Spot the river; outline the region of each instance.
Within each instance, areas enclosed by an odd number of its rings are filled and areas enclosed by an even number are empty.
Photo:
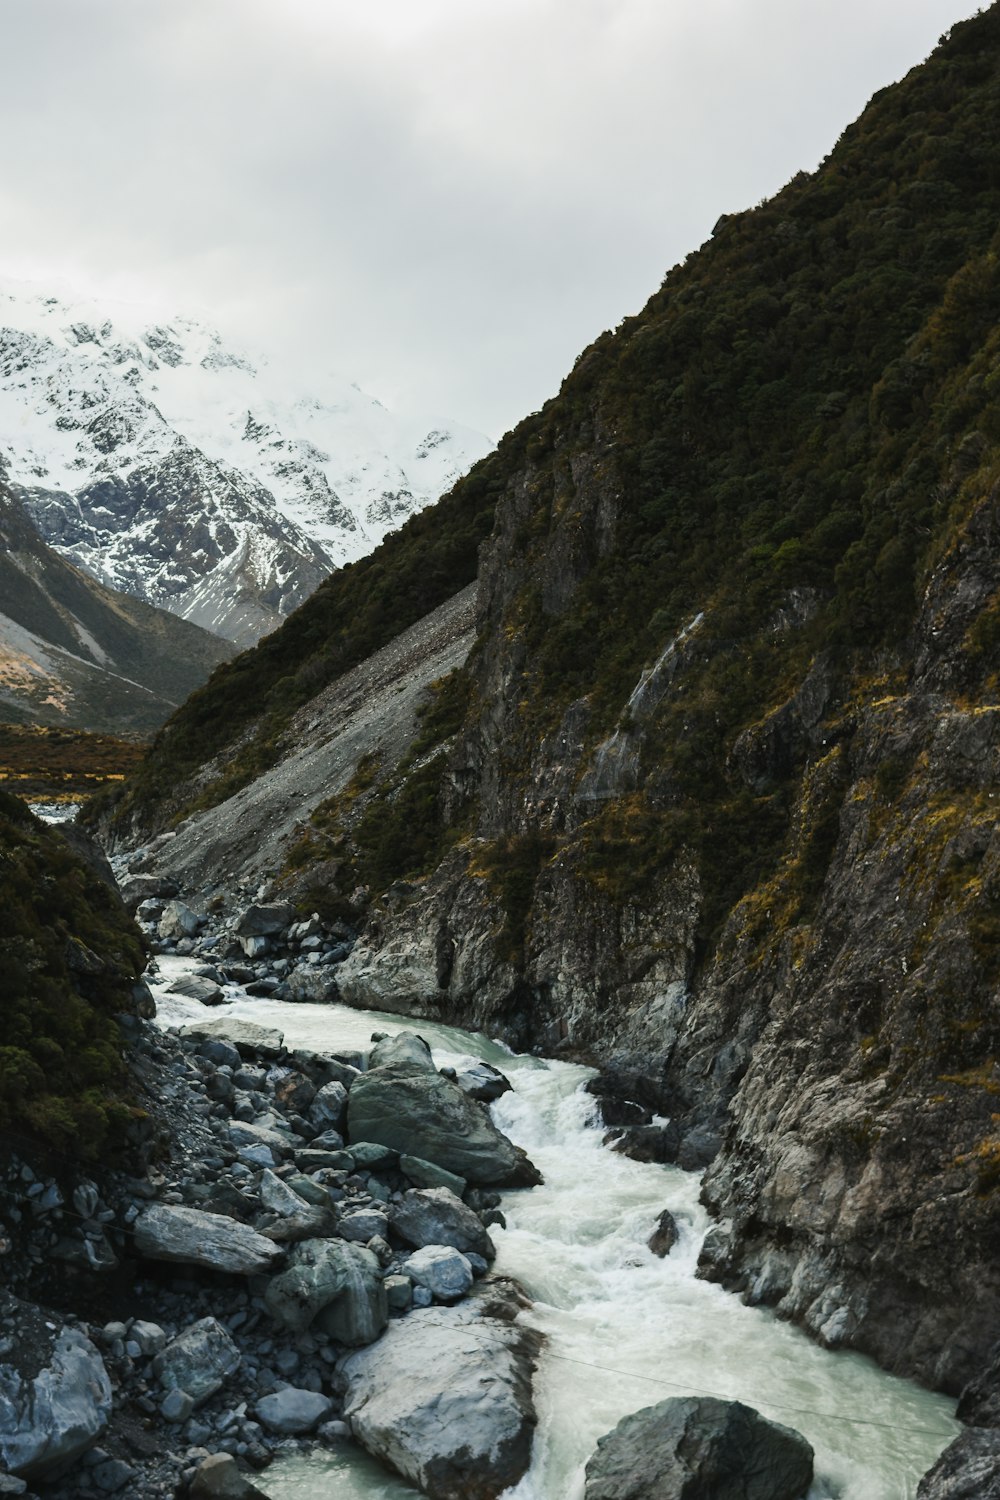
[[[252,999],[230,985],[228,1013],[280,1028],[288,1045],[331,1051],[369,1045],[371,1031],[417,1030],[430,1043],[439,1066],[473,1055],[501,1067],[515,1088],[492,1107],[498,1126],[527,1151],[546,1177],[544,1186],[505,1194],[506,1229],[491,1229],[498,1253],[495,1270],[516,1277],[535,1300],[528,1319],[548,1336],[535,1384],[539,1421],[531,1470],[505,1500],[581,1500],[584,1466],[599,1438],[627,1413],[674,1395],[709,1394],[740,1400],[805,1434],[816,1451],[816,1480],[808,1500],[912,1500],[920,1477],[959,1430],[952,1401],[885,1373],[861,1355],[823,1351],[797,1329],[695,1277],[698,1251],[710,1220],[699,1204],[699,1175],[622,1158],[602,1145],[592,1098],[581,1090],[589,1070],[569,1063],[515,1055],[481,1035],[375,1012]],[[397,1500],[415,1491],[349,1446],[338,1452],[280,1457],[267,1472],[266,1490],[273,1500]],[[153,980],[161,1025],[206,1018],[203,1006],[164,993],[167,982],[193,966],[190,960],[160,958],[161,981]],[[646,1242],[662,1209],[669,1208],[680,1226],[680,1240],[663,1261],[651,1254]]]

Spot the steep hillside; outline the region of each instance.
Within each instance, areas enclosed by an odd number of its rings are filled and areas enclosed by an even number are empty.
[[[400,419],[351,384],[328,377],[311,390],[296,390],[263,359],[228,347],[212,329],[182,317],[164,324],[139,306],[52,297],[19,283],[0,282],[0,452],[36,525],[50,545],[109,585],[171,611],[246,646],[271,630],[313,591],[335,564],[365,555],[386,532],[442,494],[491,445],[485,436],[449,423]]]
[[[226,641],[172,615],[110,589],[67,562],[43,543],[0,472],[0,720],[144,735],[151,733],[181,700],[235,649]]]
[[[474,546],[494,518],[478,567],[478,638],[465,665],[434,686],[410,750],[360,758],[294,837],[276,841],[288,889],[334,908],[368,890],[368,927],[337,975],[346,999],[460,1019],[511,1039],[601,1060],[608,1118],[635,1121],[631,1149],[708,1168],[706,1191],[721,1220],[705,1251],[704,1271],[801,1321],[825,1342],[867,1349],[889,1367],[952,1390],[983,1361],[1000,1313],[998,1184],[1000,857],[993,800],[1000,795],[1000,552],[998,546],[1000,291],[1000,8],[955,28],[926,65],[875,98],[821,167],[755,210],[721,219],[710,242],[671,273],[645,309],[584,352],[556,399],[509,437],[438,506],[328,585],[260,650],[226,667],[168,724],[129,796],[105,817],[123,839],[187,818],[179,836],[194,845],[216,805],[324,727],[319,691],[471,578]],[[224,884],[231,865],[198,871]]]

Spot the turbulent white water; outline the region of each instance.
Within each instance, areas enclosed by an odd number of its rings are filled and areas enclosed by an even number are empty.
[[[698,1175],[628,1160],[607,1150],[591,1124],[593,1100],[580,1090],[588,1070],[569,1064],[511,1055],[484,1037],[371,1012],[253,1000],[232,986],[229,1012],[281,1028],[288,1044],[328,1050],[367,1045],[372,1030],[416,1029],[430,1042],[441,1065],[474,1054],[504,1068],[515,1088],[493,1107],[497,1123],[531,1156],[546,1177],[544,1186],[505,1195],[506,1230],[491,1230],[498,1249],[497,1270],[515,1276],[535,1299],[530,1319],[548,1338],[535,1383],[540,1422],[530,1471],[508,1500],[581,1500],[584,1468],[598,1438],[627,1413],[674,1395],[707,1393],[741,1400],[804,1434],[816,1449],[816,1481],[808,1500],[912,1500],[919,1478],[959,1429],[952,1416],[954,1403],[886,1374],[861,1356],[824,1352],[797,1330],[694,1276],[698,1250],[709,1220],[698,1202]],[[267,1473],[267,1491],[276,1500],[395,1500],[414,1491],[347,1448],[339,1453],[281,1458]],[[680,1241],[663,1261],[653,1256],[646,1243],[661,1209],[670,1208],[681,1228]],[[197,1004],[166,996],[155,984],[162,1025],[181,1024],[206,1014]],[[164,981],[190,961],[161,959]]]

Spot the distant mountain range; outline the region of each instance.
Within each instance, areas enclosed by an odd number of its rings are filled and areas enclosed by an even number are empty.
[[[14,489],[45,541],[101,581],[246,646],[276,627],[335,566],[370,553],[384,535],[443,493],[493,445],[485,435],[452,424],[399,418],[355,386],[330,378],[314,388],[295,390],[264,360],[227,347],[217,332],[186,318],[157,323],[142,307],[50,297],[23,283],[0,282],[0,451]]]
[[[0,720],[146,736],[217,666],[234,653],[233,644],[169,613],[110,589],[60,556],[41,540],[19,501],[5,482],[0,468]]]

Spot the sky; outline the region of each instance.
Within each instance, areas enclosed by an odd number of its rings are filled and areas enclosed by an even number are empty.
[[[449,417],[497,437],[553,394],[583,347],[642,306],[670,268],[706,239],[720,214],[746,208],[775,192],[799,169],[813,170],[873,93],[924,59],[944,31],[979,7],[956,0],[0,0],[0,140],[0,274],[201,317],[250,347],[269,350],[302,378],[327,369],[346,376],[395,409]]]

